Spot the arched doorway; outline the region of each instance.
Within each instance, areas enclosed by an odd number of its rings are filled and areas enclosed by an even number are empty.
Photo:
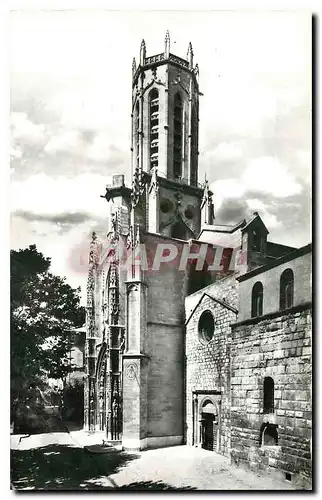
[[[202,448],[211,451],[219,451],[219,414],[217,405],[210,399],[207,399],[202,402],[200,409],[200,444]]]

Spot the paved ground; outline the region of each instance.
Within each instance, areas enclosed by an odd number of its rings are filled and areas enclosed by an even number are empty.
[[[132,462],[115,474],[110,475],[107,480],[102,478],[102,484],[107,484],[106,480],[119,487],[139,483],[146,483],[150,481],[164,483],[176,489],[221,490],[270,490],[291,489],[289,483],[278,481],[270,477],[263,478],[254,473],[229,465],[228,459],[218,454],[201,449],[185,446],[172,447],[142,452],[140,457]]]
[[[19,436],[11,436],[11,447],[14,458],[13,462],[12,483],[16,489],[106,489],[114,488],[129,489],[150,489],[165,490],[169,489],[192,490],[286,490],[294,488],[291,484],[268,476],[264,477],[243,469],[229,465],[229,460],[213,452],[186,446],[180,446],[144,451],[140,453],[126,453],[119,450],[102,454],[87,453],[81,446],[101,443],[101,438],[90,436],[80,432],[45,434],[24,438],[19,442]]]

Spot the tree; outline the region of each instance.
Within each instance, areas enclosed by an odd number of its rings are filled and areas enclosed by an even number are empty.
[[[42,406],[42,391],[45,376],[58,379],[65,379],[71,368],[67,361],[71,345],[71,339],[70,332],[84,323],[85,311],[80,305],[80,289],[74,289],[66,283],[66,279],[53,275],[50,271],[50,260],[37,250],[35,244],[26,249],[17,251],[11,251],[11,398],[11,408],[13,420],[21,408],[25,409],[31,405]]]

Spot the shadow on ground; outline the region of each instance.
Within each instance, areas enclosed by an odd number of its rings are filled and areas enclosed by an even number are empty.
[[[11,450],[11,479],[12,487],[17,490],[23,489],[36,490],[79,490],[112,489],[94,483],[101,477],[116,473],[121,468],[139,455],[131,454],[122,451],[114,450],[104,454],[96,454],[88,452],[82,448],[77,448],[69,446],[57,445],[50,445],[41,448],[26,450]]]
[[[120,490],[190,490],[195,489],[190,487],[176,488],[160,481],[133,482],[119,487],[113,480],[105,479],[109,475],[114,474],[132,460],[138,458],[138,454],[130,454],[123,451],[113,450],[106,453],[92,453],[82,448],[77,448],[65,445],[50,445],[41,448],[26,450],[11,450],[11,476],[12,488],[16,490],[107,490],[115,489]],[[102,480],[106,485],[102,485]]]
[[[177,488],[162,482],[163,481],[155,481],[157,482],[150,481],[147,481],[143,482],[135,482],[116,488],[117,490],[121,490],[125,491],[130,490],[134,491],[151,490],[167,490],[171,491],[178,490],[182,491],[185,490],[196,490],[196,488],[188,486],[179,488]]]

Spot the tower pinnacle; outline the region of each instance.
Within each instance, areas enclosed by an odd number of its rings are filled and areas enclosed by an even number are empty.
[[[206,225],[213,224],[214,216],[214,210],[213,197],[212,199],[213,194],[210,189],[209,187],[209,183],[205,174],[204,191],[203,197],[201,205],[202,225]]]
[[[189,42],[187,54],[187,59],[189,63],[189,68],[192,69],[193,67],[193,51],[191,42]]]
[[[169,58],[170,48],[170,37],[168,29],[166,32],[165,41],[165,48],[164,55],[165,53],[165,58]]]
[[[141,66],[143,66],[145,61],[146,55],[146,45],[144,39],[142,39],[140,50],[140,62]]]

